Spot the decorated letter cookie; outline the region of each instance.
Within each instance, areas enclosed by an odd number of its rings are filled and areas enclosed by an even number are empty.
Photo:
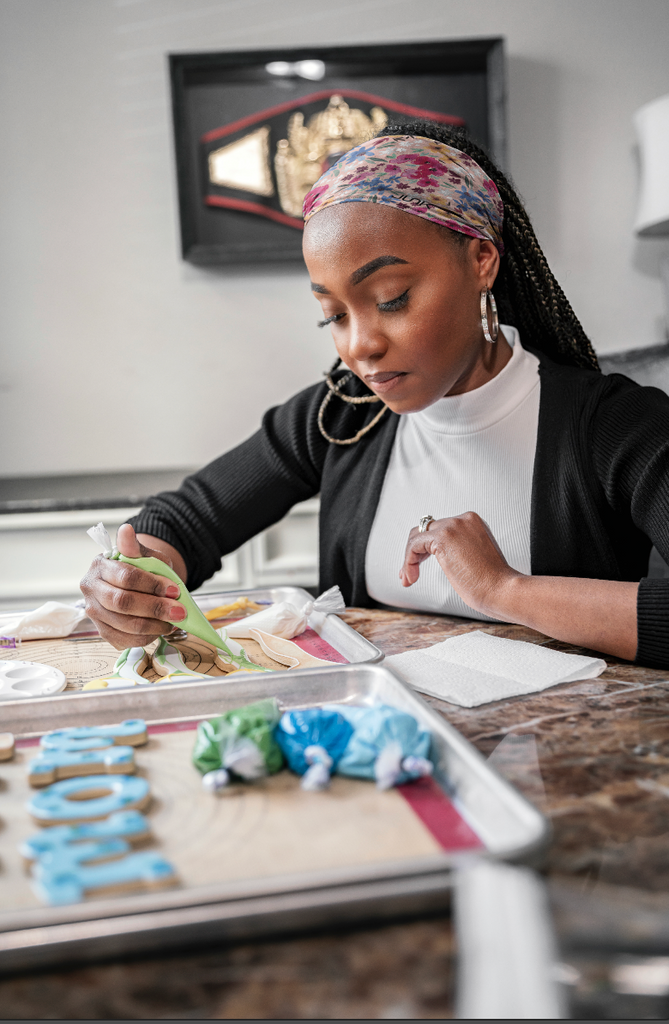
[[[27,804],[27,810],[43,830],[20,845],[20,852],[31,874],[34,892],[44,902],[54,906],[79,902],[90,896],[106,896],[165,888],[178,883],[174,867],[156,850],[133,851],[132,845],[150,838],[150,825],[141,812],[152,800],[147,779],[130,774],[135,771],[134,747],[147,742],[147,723],[141,719],[130,719],[119,724],[61,729],[42,736],[40,753],[28,765],[29,782],[34,786],[44,786]]]
[[[153,669],[161,676],[173,680],[183,677],[201,677],[206,675],[219,676],[237,671],[237,666],[224,656],[221,650],[195,636],[184,635],[182,639],[169,640],[164,637],[160,637],[152,658]]]
[[[10,732],[0,732],[0,761],[12,760],[15,750],[14,735]]]
[[[28,764],[28,779],[31,786],[36,787],[45,786],[62,779],[98,774],[105,772],[112,774],[129,774],[135,772],[134,749],[129,746],[111,746],[97,749],[72,751],[60,748],[44,750]]]
[[[151,663],[150,657],[143,647],[125,649],[115,663],[113,672],[108,676],[101,678],[96,678],[89,681],[83,686],[83,690],[123,688],[133,685],[148,685],[148,681],[142,676]]]
[[[52,905],[79,902],[89,895],[109,895],[174,885],[177,880],[174,869],[159,853],[152,851],[132,853],[130,843],[148,838],[150,825],[138,811],[115,812],[106,820],[83,825],[54,827],[30,838],[21,847],[22,856],[32,866],[33,888],[41,900]]]
[[[114,812],[107,819],[80,825],[57,826],[43,830],[26,840],[20,847],[21,855],[27,863],[46,858],[58,851],[64,849],[71,850],[76,857],[80,851],[85,850],[85,860],[103,859],[104,854],[90,852],[93,848],[100,849],[103,845],[112,841],[123,842],[125,848],[129,849],[128,844],[142,842],[150,838],[150,827],[146,818],[138,810]]]
[[[29,813],[37,823],[44,826],[74,824],[98,820],[120,810],[143,809],[150,801],[149,783],[143,778],[125,775],[95,775],[83,777],[66,779],[53,784],[33,797],[28,804]]]
[[[57,905],[80,902],[88,895],[119,895],[125,893],[170,887],[177,883],[177,877],[173,867],[162,855],[154,851],[142,851],[101,863],[89,865],[55,857],[51,863],[39,861],[33,871],[33,887],[37,895],[47,903]]]
[[[136,747],[145,744],[148,738],[146,726],[146,722],[142,719],[130,719],[118,724],[67,728],[47,733],[41,738],[41,746],[48,750],[79,751],[103,748],[116,744]]]

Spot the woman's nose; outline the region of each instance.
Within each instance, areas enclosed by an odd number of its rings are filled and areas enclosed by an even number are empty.
[[[348,357],[356,361],[361,362],[382,356],[387,351],[387,340],[381,332],[371,324],[357,321],[352,318],[350,324],[350,329],[347,347]]]

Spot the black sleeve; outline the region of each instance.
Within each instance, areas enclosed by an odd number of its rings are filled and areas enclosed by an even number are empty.
[[[293,505],[316,495],[320,489],[321,473],[327,444],[317,428],[317,415],[326,385],[318,385],[300,393],[281,406],[269,410],[264,416],[261,429],[247,440],[186,479],[177,491],[161,493],[149,499],[145,507],[131,522],[137,532],[150,534],[173,545],[183,555],[188,571],[188,588],[195,589],[220,568],[222,556],[236,549],[252,537],[281,519]]]
[[[669,397],[657,388],[636,386],[626,378],[611,374],[609,395],[602,404],[593,441],[595,464],[610,504],[620,515],[629,514],[633,524],[649,538],[665,560],[669,562]],[[638,645],[636,663],[669,669],[669,579],[645,578],[640,581],[637,604],[638,626]]]

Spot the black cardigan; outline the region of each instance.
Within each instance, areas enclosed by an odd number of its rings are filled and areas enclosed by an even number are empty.
[[[640,386],[625,377],[558,365],[539,353],[541,394],[532,495],[531,524],[532,574],[640,581],[638,601],[638,664],[669,668],[669,579],[644,578],[652,543],[669,561],[669,397],[658,389]],[[389,410],[362,441],[345,447],[327,443],[317,427],[317,413],[327,389],[324,383],[310,387],[265,414],[260,431],[185,480],[178,491],[153,496],[132,523],[137,530],[169,542],[181,552],[187,565],[189,589],[195,589],[221,567],[220,558],[281,519],[294,504],[320,494],[320,589],[339,583],[347,605],[375,606],[365,587],[365,552],[400,417]],[[327,428],[332,436],[350,437],[379,410],[378,404],[350,405],[333,398],[326,415]],[[353,378],[354,393],[368,393],[363,383]]]

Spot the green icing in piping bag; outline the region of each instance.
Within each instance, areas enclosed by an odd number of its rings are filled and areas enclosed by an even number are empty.
[[[185,607],[187,614],[185,619],[173,624],[179,628],[209,643],[230,655],[230,649],[220,635],[216,632],[192,598],[183,582],[174,571],[164,562],[154,557],[145,557],[133,558],[122,555],[117,555],[118,560],[132,565],[145,571],[168,578],[179,588],[179,600]]]
[[[117,547],[113,546],[109,535],[102,522],[86,531],[91,539],[103,549],[103,557],[128,563],[142,570],[167,578],[177,586],[179,593],[179,600],[185,608],[187,614],[184,620],[173,625],[200,639],[221,651],[228,662],[243,670],[249,671],[266,672],[271,670],[253,663],[241,646],[228,638],[226,632],[223,637],[214,629],[194,601],[184,583],[174,571],[163,561],[154,557],[130,557],[120,554]],[[123,654],[114,668],[120,671]]]

